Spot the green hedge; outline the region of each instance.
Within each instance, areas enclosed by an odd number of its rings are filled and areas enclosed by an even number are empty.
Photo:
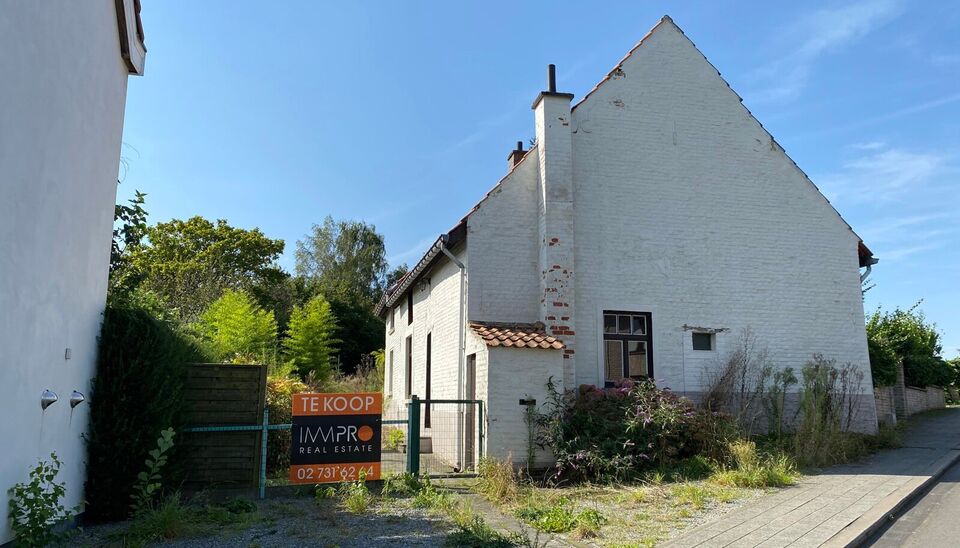
[[[94,522],[126,518],[129,513],[130,493],[138,473],[143,470],[148,451],[154,447],[161,430],[168,427],[179,428],[181,424],[182,399],[187,363],[205,361],[202,353],[193,343],[169,325],[143,310],[109,304],[105,311],[99,341],[97,369],[90,400],[91,414],[88,442],[88,473],[86,485],[86,518]],[[170,486],[176,473],[175,444],[171,457],[171,464],[165,474],[165,483]]]
[[[907,310],[896,309],[891,312],[882,312],[878,308],[868,319],[866,325],[870,354],[871,368],[875,385],[886,385],[895,382],[897,364],[903,363],[905,381],[907,385],[922,387],[927,386],[947,386],[952,382],[953,376],[950,368],[941,356],[942,348],[940,335],[935,324],[927,321],[919,306],[919,302]]]

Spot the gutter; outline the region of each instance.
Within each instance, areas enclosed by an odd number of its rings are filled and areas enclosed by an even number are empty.
[[[458,326],[458,346],[457,399],[462,401],[465,391],[464,383],[465,379],[464,369],[465,357],[465,341],[464,337],[465,323],[466,277],[466,266],[446,247],[450,235],[444,234],[438,239],[439,250],[457,266],[460,272],[460,292]],[[457,456],[457,467],[462,470],[464,459],[464,447],[463,440],[464,418],[463,404],[458,404],[457,437],[458,443]]]
[[[872,270],[872,265],[877,264],[880,260],[871,256],[867,261],[864,273],[860,275],[860,281],[862,285],[869,276]]]

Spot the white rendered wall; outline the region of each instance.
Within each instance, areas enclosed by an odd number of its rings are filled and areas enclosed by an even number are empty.
[[[71,411],[68,401],[73,389],[89,395],[96,357],[96,341],[105,299],[116,188],[128,72],[120,55],[115,6],[112,0],[76,2],[58,1],[8,0],[0,10],[0,166],[0,406],[4,418],[0,423],[0,437],[4,447],[0,461],[0,487],[1,543],[13,538],[6,519],[9,487],[27,479],[28,469],[54,451],[64,463],[58,479],[66,482],[66,507],[76,506],[83,498],[85,447],[81,437],[88,425],[88,404]],[[60,401],[41,413],[40,394],[47,387],[60,395]],[[65,361],[65,348],[71,348],[72,358]]]
[[[538,155],[535,147],[521,161],[478,205],[468,218],[468,253],[472,258],[469,274],[469,319],[474,321],[533,322],[539,320],[538,223]]]
[[[731,349],[743,328],[751,328],[778,366],[799,369],[815,353],[863,368],[865,394],[861,430],[876,428],[859,279],[857,237],[746,109],[717,73],[672,22],[666,20],[573,113],[577,290],[577,383],[600,382],[601,311],[609,309],[652,312],[654,371],[658,384],[694,394],[702,389],[703,368],[716,366],[716,358]],[[717,335],[717,352],[694,352],[683,324],[730,330]]]
[[[420,280],[413,285],[414,304],[413,323],[408,325],[406,296],[402,297],[395,306],[394,329],[390,330],[389,310],[387,311],[386,334],[387,365],[385,374],[389,374],[389,352],[393,349],[394,356],[392,390],[386,394],[391,398],[386,415],[397,414],[405,418],[406,354],[407,337],[412,336],[413,361],[413,380],[411,394],[426,399],[426,335],[431,334],[431,399],[457,399],[459,324],[460,270],[454,263],[445,257],[441,257],[433,268],[425,273],[421,279],[425,283],[422,289]],[[421,413],[421,436],[434,438],[434,451],[451,464],[456,464],[457,457],[455,441],[457,430],[456,407],[448,405],[434,405],[431,411],[431,428],[425,428],[425,409]],[[466,252],[455,248],[454,254],[466,264]],[[391,386],[388,378],[385,388]]]
[[[525,417],[525,407],[519,404],[521,399],[534,398],[539,409],[547,400],[546,382],[552,377],[555,383],[561,384],[564,371],[562,354],[560,350],[522,349],[491,347],[488,353],[487,373],[489,390],[488,399],[488,417],[486,455],[498,459],[510,458],[516,464],[525,463],[528,458],[528,446],[529,432]],[[546,466],[552,458],[538,449],[534,456],[534,466]]]

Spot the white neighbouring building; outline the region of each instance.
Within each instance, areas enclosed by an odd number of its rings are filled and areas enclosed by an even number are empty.
[[[106,295],[115,199],[128,76],[143,73],[145,51],[139,13],[139,0],[4,0],[0,9],[0,351],[0,439],[3,445],[0,455],[0,545],[13,538],[8,521],[8,488],[28,479],[28,470],[54,451],[63,462],[58,480],[66,482],[66,507],[71,508],[83,500],[86,448],[81,437],[88,427],[88,404],[69,405],[73,390],[88,396],[95,369],[97,339]],[[59,400],[42,411],[41,395],[46,389],[58,394]]]
[[[626,377],[652,377],[658,385],[697,399],[704,387],[705,372],[736,345],[742,331],[750,328],[778,367],[799,369],[816,353],[863,369],[855,429],[873,432],[877,427],[862,304],[860,269],[877,262],[858,236],[750,112],[717,71],[668,16],[663,18],[594,88],[573,105],[573,94],[556,92],[553,82],[534,101],[536,144],[527,152],[521,146],[508,157],[508,172],[452,230],[441,236],[409,273],[383,296],[375,311],[387,320],[385,392],[396,409],[411,395],[427,398],[479,398],[486,403],[484,454],[525,460],[528,434],[519,400],[529,397],[543,404],[548,377],[569,391],[583,384],[601,385]],[[446,432],[466,430],[451,406],[435,406],[426,437],[439,426]],[[477,446],[466,436],[458,449],[440,455],[455,465],[471,465]]]

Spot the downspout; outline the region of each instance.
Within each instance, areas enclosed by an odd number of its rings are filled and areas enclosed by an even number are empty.
[[[868,263],[865,267],[864,273],[860,275],[860,279],[861,285],[867,279],[870,274],[872,270],[872,265],[877,264],[880,260],[872,257],[868,259]]]
[[[449,239],[448,234],[442,234],[440,241],[440,250],[460,269],[460,294],[458,328],[458,368],[457,399],[462,400],[465,392],[464,388],[465,376],[464,372],[465,354],[465,341],[464,337],[465,323],[466,277],[466,267],[446,246]],[[458,403],[457,437],[457,467],[462,470],[464,461],[463,426],[463,405]]]

